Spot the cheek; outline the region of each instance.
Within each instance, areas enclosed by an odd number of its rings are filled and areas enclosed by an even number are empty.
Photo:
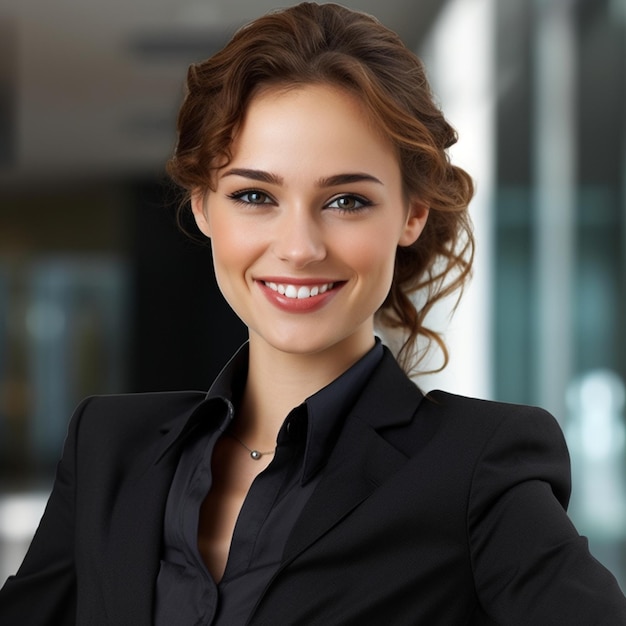
[[[244,266],[254,247],[254,240],[246,235],[247,230],[236,226],[238,225],[229,220],[214,219],[211,223],[211,228],[212,234],[211,241],[213,258],[216,268],[226,271],[235,270]]]
[[[388,232],[383,228],[370,233],[366,237],[352,238],[346,237],[341,247],[344,260],[349,263],[355,272],[360,275],[361,280],[374,282],[374,286],[379,286],[381,290],[387,293],[393,276],[393,271],[397,246],[393,233]]]
[[[245,251],[242,246],[244,242],[232,229],[221,229],[219,223],[212,224],[212,230],[211,247],[214,270],[218,286],[226,299],[230,302],[230,285],[232,285],[235,277],[241,275],[245,259]]]

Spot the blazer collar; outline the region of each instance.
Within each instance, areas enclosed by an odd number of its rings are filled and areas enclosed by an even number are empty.
[[[214,427],[225,430],[235,415],[231,401],[218,397],[201,396],[195,404],[171,419],[161,426],[160,431],[162,436],[155,449],[154,464],[161,463],[170,452],[180,450],[182,444],[203,419],[218,419]],[[216,411],[216,404],[220,405]]]
[[[325,463],[346,414],[362,391],[371,374],[379,364],[384,354],[384,349],[378,338],[373,348],[334,381],[307,398],[297,410],[303,409],[305,425],[307,431],[301,480],[303,484],[312,478]],[[247,375],[249,352],[246,342],[224,368],[211,387],[204,401],[183,414],[168,422],[161,430],[165,436],[157,457],[157,462],[180,440],[185,440],[201,421],[210,420],[214,423],[208,427],[213,430],[228,428],[235,415],[237,402]],[[291,412],[285,419],[286,423],[294,416]]]
[[[161,427],[161,432],[164,436],[157,450],[155,462],[159,463],[170,450],[186,439],[203,417],[210,419],[219,419],[219,423],[215,423],[215,428],[226,429],[234,416],[234,403],[236,398],[240,393],[247,377],[249,345],[246,341],[231,358],[218,375],[207,393],[193,406],[173,417]],[[210,417],[206,412],[216,408],[215,404],[221,405],[221,410],[212,411]]]
[[[352,412],[375,429],[379,429],[396,425],[400,425],[410,422],[414,414],[424,397],[422,393],[413,381],[409,379],[387,347],[383,346],[384,352],[381,361],[360,397]]]

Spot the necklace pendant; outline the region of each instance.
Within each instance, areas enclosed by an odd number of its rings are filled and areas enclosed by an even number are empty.
[[[250,453],[250,455],[253,460],[257,460],[261,459],[262,455],[262,453],[257,450],[251,450]]]

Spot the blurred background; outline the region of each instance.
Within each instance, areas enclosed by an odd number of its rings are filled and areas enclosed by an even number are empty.
[[[164,164],[174,145],[174,127],[187,66],[218,50],[241,24],[278,5],[266,0],[111,0],[106,3],[72,0],[0,0],[0,584],[19,564],[43,509],[72,411],[83,395],[195,388],[204,390],[246,334],[216,290],[208,248],[191,241],[177,229],[175,213],[178,197],[164,175]],[[557,416],[566,434],[572,455],[574,486],[570,514],[597,554],[626,588],[626,454],[625,449],[626,297],[626,0],[349,0],[345,5],[374,14],[423,58],[441,105],[461,138],[451,157],[475,177],[478,193],[472,208],[478,245],[475,277],[452,321],[445,305],[434,312],[432,323],[446,332],[451,351],[451,364],[443,373],[415,379],[425,389],[438,387],[469,395],[544,406]]]

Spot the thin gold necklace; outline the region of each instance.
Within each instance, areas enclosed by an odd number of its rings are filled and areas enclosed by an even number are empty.
[[[244,442],[231,432],[228,432],[228,434],[244,447],[249,453],[251,458],[256,461],[256,460],[260,460],[263,456],[268,455],[274,454],[275,450],[267,451],[260,451],[256,449],[252,449],[247,446]]]

